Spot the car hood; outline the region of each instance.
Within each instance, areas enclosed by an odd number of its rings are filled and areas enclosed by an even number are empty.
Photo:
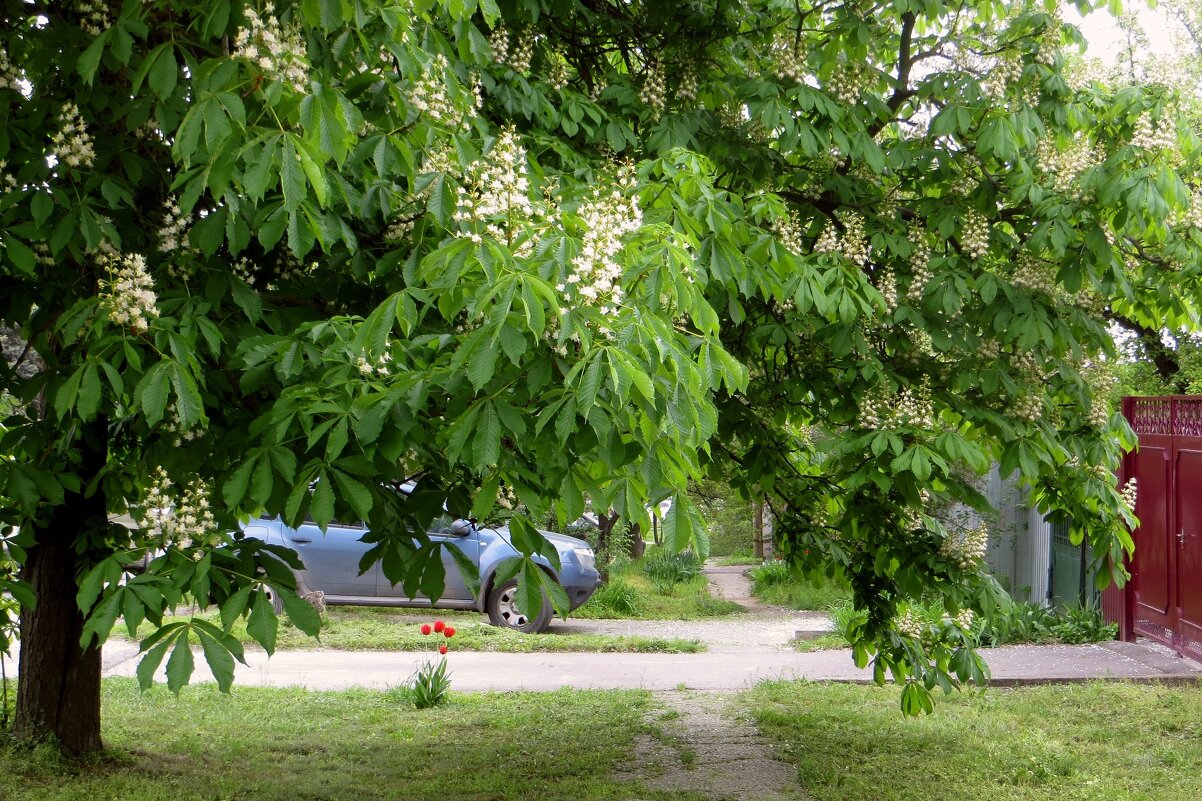
[[[567,535],[544,530],[538,531],[561,552],[569,551],[575,548],[587,548],[591,550],[591,545],[585,540]],[[493,528],[507,541],[513,544],[508,525]]]

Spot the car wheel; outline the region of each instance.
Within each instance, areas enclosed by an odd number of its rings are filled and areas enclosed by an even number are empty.
[[[553,615],[552,604],[544,592],[541,607],[536,617],[532,618],[519,611],[516,601],[517,579],[512,580],[495,587],[489,593],[486,604],[486,611],[492,624],[499,627],[508,628],[527,633],[538,633],[544,631],[549,625]]]
[[[263,590],[267,598],[270,602],[277,617],[284,613],[284,609],[282,599],[271,585],[264,585]]]

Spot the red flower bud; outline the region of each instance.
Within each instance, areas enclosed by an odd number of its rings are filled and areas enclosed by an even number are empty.
[[[446,627],[443,633],[444,633],[447,638],[453,637],[455,633],[455,629],[452,627]]]
[[[420,629],[422,635],[430,635],[432,630],[431,626],[427,624],[423,624]]]
[[[433,630],[439,633],[443,632],[445,627],[445,622],[439,620],[434,623]]]
[[[439,653],[443,655],[445,655],[448,651],[448,646],[444,644],[439,647]]]

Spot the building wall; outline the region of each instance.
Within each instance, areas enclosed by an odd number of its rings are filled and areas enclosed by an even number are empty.
[[[990,569],[1016,601],[1047,602],[1051,544],[1051,527],[1037,510],[1027,505],[1027,492],[1019,486],[1015,476],[1002,477],[995,465],[988,476],[984,493],[994,508],[994,516],[986,520],[990,533],[989,546],[985,560]]]

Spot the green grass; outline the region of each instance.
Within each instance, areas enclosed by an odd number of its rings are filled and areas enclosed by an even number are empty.
[[[779,745],[775,755],[798,766],[798,776],[813,801],[1113,801],[1155,801],[1202,798],[1202,686],[1180,688],[1110,683],[964,692],[940,699],[933,715],[908,720],[898,712],[899,689],[781,682],[761,685],[744,697],[761,730]]]
[[[758,566],[762,564],[764,560],[760,558],[752,556],[726,556],[715,558],[715,563],[719,566]]]
[[[750,571],[752,582],[752,594],[762,602],[767,604],[801,610],[824,610],[851,598],[850,590],[844,583],[830,579],[804,579],[797,576],[782,562],[769,562]]]
[[[319,641],[310,638],[285,620],[281,621],[276,647],[289,650],[322,647],[344,650],[409,651],[431,651],[436,637],[420,635],[419,626],[437,619],[444,620],[457,630],[450,646],[459,651],[527,652],[574,652],[693,653],[705,651],[704,644],[694,639],[559,633],[525,634],[488,625],[479,613],[440,610],[424,612],[406,609],[375,607],[327,607]],[[243,619],[235,624],[232,633],[243,642],[250,642]],[[127,632],[123,624],[113,630],[115,636],[127,636]],[[209,612],[199,615],[219,624],[217,614]],[[145,623],[138,633],[143,636],[153,630]]]
[[[449,705],[416,711],[404,692],[362,690],[334,692],[235,687],[232,698],[206,686],[188,687],[178,700],[160,687],[140,695],[133,681],[109,679],[103,687],[104,738],[110,754],[91,764],[64,763],[46,748],[32,752],[0,749],[0,798],[10,801],[307,801],[318,799],[437,801],[476,799],[495,801],[581,799],[702,801],[693,794],[652,792],[614,776],[631,758],[635,737],[650,730],[645,719],[653,697],[644,691],[459,694],[452,687]]]
[[[676,585],[667,592],[642,573],[640,563],[635,562],[611,574],[610,583],[621,582],[629,588],[634,611],[626,607],[620,608],[604,603],[605,595],[603,591],[572,613],[574,617],[589,619],[685,620],[717,617],[746,611],[740,604],[711,596],[706,578],[702,575]]]

